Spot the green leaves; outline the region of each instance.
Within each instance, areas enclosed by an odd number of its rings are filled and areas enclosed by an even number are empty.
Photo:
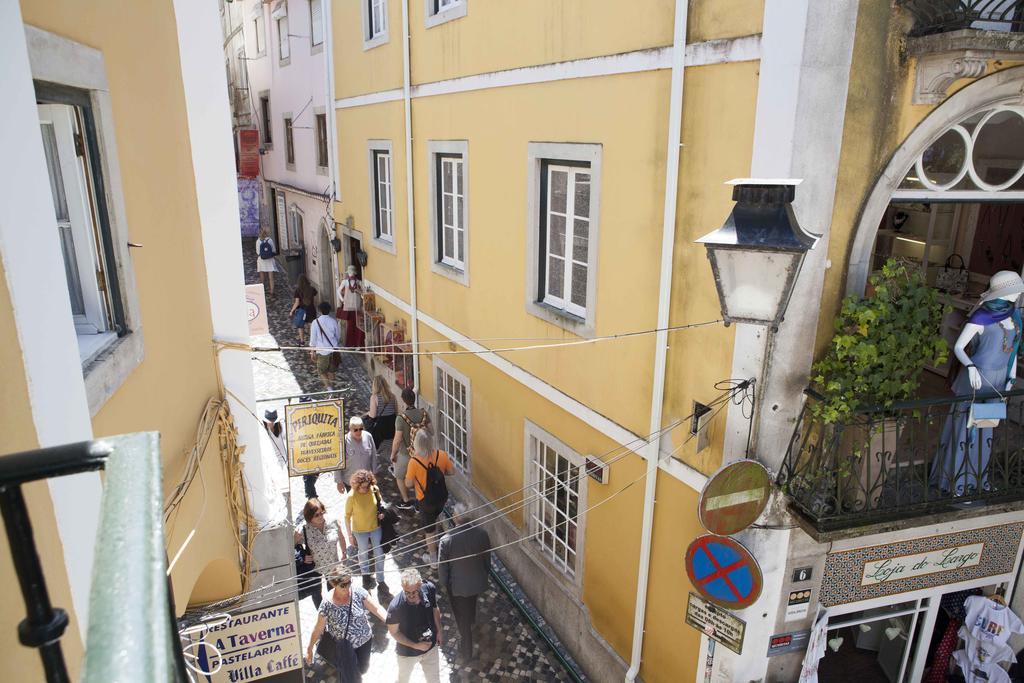
[[[846,297],[834,324],[835,333],[827,353],[812,369],[812,385],[825,396],[825,402],[811,402],[810,409],[815,416],[827,423],[843,421],[859,408],[872,405],[888,406],[911,397],[918,387],[920,374],[924,366],[943,364],[948,356],[948,347],[941,333],[941,321],[948,308],[940,299],[937,291],[926,284],[918,268],[908,269],[906,264],[891,258],[870,280],[871,293],[867,298]]]

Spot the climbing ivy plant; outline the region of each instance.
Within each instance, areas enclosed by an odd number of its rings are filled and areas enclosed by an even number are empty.
[[[825,356],[812,367],[811,385],[824,396],[824,401],[811,403],[809,408],[816,417],[827,423],[842,422],[861,406],[887,406],[912,397],[919,384],[920,375],[925,365],[941,365],[948,358],[948,346],[941,334],[941,320],[950,307],[941,301],[938,291],[927,285],[919,269],[890,258],[880,271],[870,277],[870,294],[864,298],[853,296],[845,298],[834,324],[835,333]]]

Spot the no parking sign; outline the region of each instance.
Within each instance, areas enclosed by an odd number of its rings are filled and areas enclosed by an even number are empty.
[[[699,537],[690,544],[685,557],[686,571],[694,588],[707,599],[720,606],[733,609],[741,609],[752,605],[760,596],[763,580],[759,565],[746,548],[731,538],[708,534]]]

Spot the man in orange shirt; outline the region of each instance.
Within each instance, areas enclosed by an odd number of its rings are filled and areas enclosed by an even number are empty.
[[[433,448],[433,440],[431,434],[425,429],[420,429],[416,434],[413,445],[414,453],[410,460],[406,473],[405,485],[414,489],[417,502],[419,525],[426,535],[428,561],[432,562],[436,569],[437,555],[437,521],[449,496],[444,478],[454,473],[454,467],[447,453]]]

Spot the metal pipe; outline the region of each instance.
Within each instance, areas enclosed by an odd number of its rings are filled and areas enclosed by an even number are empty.
[[[684,69],[688,7],[688,0],[676,0],[669,116],[668,121],[662,243],[656,342],[649,434],[659,433],[662,427],[670,300],[676,224],[676,209],[678,189]],[[647,602],[656,488],[660,450],[660,439],[654,439],[642,448],[647,461],[640,552],[630,667],[624,676],[627,682],[635,681],[640,671]]]
[[[415,243],[415,210],[413,180],[413,159],[411,109],[411,76],[409,19],[408,0],[402,1],[403,56],[403,97],[404,103],[406,176],[408,245],[411,329],[413,352],[418,354],[418,312],[417,301]],[[413,386],[420,390],[418,356],[413,365]]]
[[[20,485],[0,485],[0,506],[15,568],[22,595],[26,606],[27,617],[18,624],[19,641],[26,647],[38,648],[48,683],[65,683],[70,681],[59,642],[68,624],[68,615],[64,610],[52,607],[35,543],[31,523]]]

